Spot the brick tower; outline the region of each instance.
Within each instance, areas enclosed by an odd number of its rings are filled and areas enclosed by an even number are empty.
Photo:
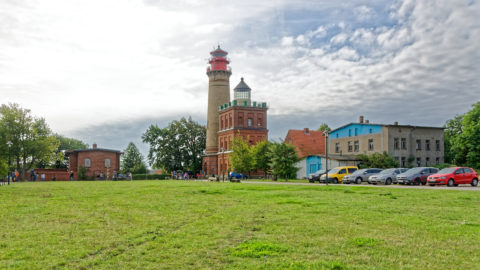
[[[223,50],[219,47],[210,53],[209,66],[206,73],[209,78],[208,101],[207,126],[206,141],[206,151],[203,159],[204,169],[206,174],[218,174],[217,162],[218,146],[219,116],[219,107],[224,104],[230,102],[230,90],[229,79],[231,75],[231,70],[228,66],[229,62],[227,58],[227,52]]]

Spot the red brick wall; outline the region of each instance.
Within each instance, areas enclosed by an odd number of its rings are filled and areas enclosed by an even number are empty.
[[[51,181],[53,177],[54,176],[55,176],[57,181],[65,181],[69,180],[69,174],[67,170],[65,169],[34,169],[34,172],[38,174],[38,176],[37,181],[41,181],[41,177],[42,173],[45,174],[45,181]],[[30,172],[28,172],[27,174],[26,172],[25,180],[30,180]]]
[[[115,152],[100,150],[92,150],[75,152],[69,155],[70,161],[70,169],[74,171],[74,178],[78,180],[78,166],[85,166],[85,159],[90,159],[90,167],[88,168],[87,175],[96,179],[100,172],[103,172],[105,178],[112,179],[114,171],[119,171],[120,167],[120,152]],[[105,160],[110,158],[110,168],[105,168]]]

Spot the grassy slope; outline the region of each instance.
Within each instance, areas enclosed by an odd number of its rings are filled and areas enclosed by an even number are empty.
[[[187,269],[210,268],[218,269],[223,268],[242,269],[246,268],[337,269],[389,269],[393,268],[432,269],[446,268],[469,269],[480,268],[480,256],[477,249],[480,242],[480,216],[478,212],[480,192],[462,191],[398,189],[337,186],[291,186],[171,181],[136,181],[132,182],[86,182],[22,183],[0,187],[0,225],[0,268],[108,268],[112,269],[151,268]]]

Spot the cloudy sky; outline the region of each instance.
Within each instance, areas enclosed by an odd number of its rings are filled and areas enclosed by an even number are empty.
[[[271,139],[284,138],[288,129],[316,128],[324,121],[334,128],[357,119],[360,114],[374,123],[392,123],[440,126],[455,115],[468,111],[471,105],[480,100],[480,4],[478,0],[438,1],[383,1],[279,0],[265,1],[251,0],[233,1],[221,0],[0,0],[0,103],[15,102],[46,119],[53,131],[107,148],[124,149],[132,140],[146,153],[147,146],[141,144],[140,136],[151,123],[163,126],[182,116],[190,116],[201,123],[206,124],[208,78],[205,74],[209,52],[218,44],[228,51],[233,71],[231,82],[232,89],[243,76],[251,88],[254,100],[267,101],[270,107],[268,119]]]

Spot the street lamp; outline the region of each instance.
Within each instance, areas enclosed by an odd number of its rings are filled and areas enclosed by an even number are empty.
[[[9,169],[10,161],[10,152],[12,151],[10,151],[12,144],[12,142],[10,141],[7,142],[8,148],[8,158],[7,171],[8,185],[10,185],[10,173]]]
[[[223,146],[221,149],[222,157],[222,167],[221,165],[222,171],[222,182],[224,182],[224,175],[225,177],[224,172],[224,154],[225,150]]]
[[[328,185],[328,139],[329,135],[328,130],[325,134],[325,147],[326,151],[325,149],[326,157],[326,185]]]

